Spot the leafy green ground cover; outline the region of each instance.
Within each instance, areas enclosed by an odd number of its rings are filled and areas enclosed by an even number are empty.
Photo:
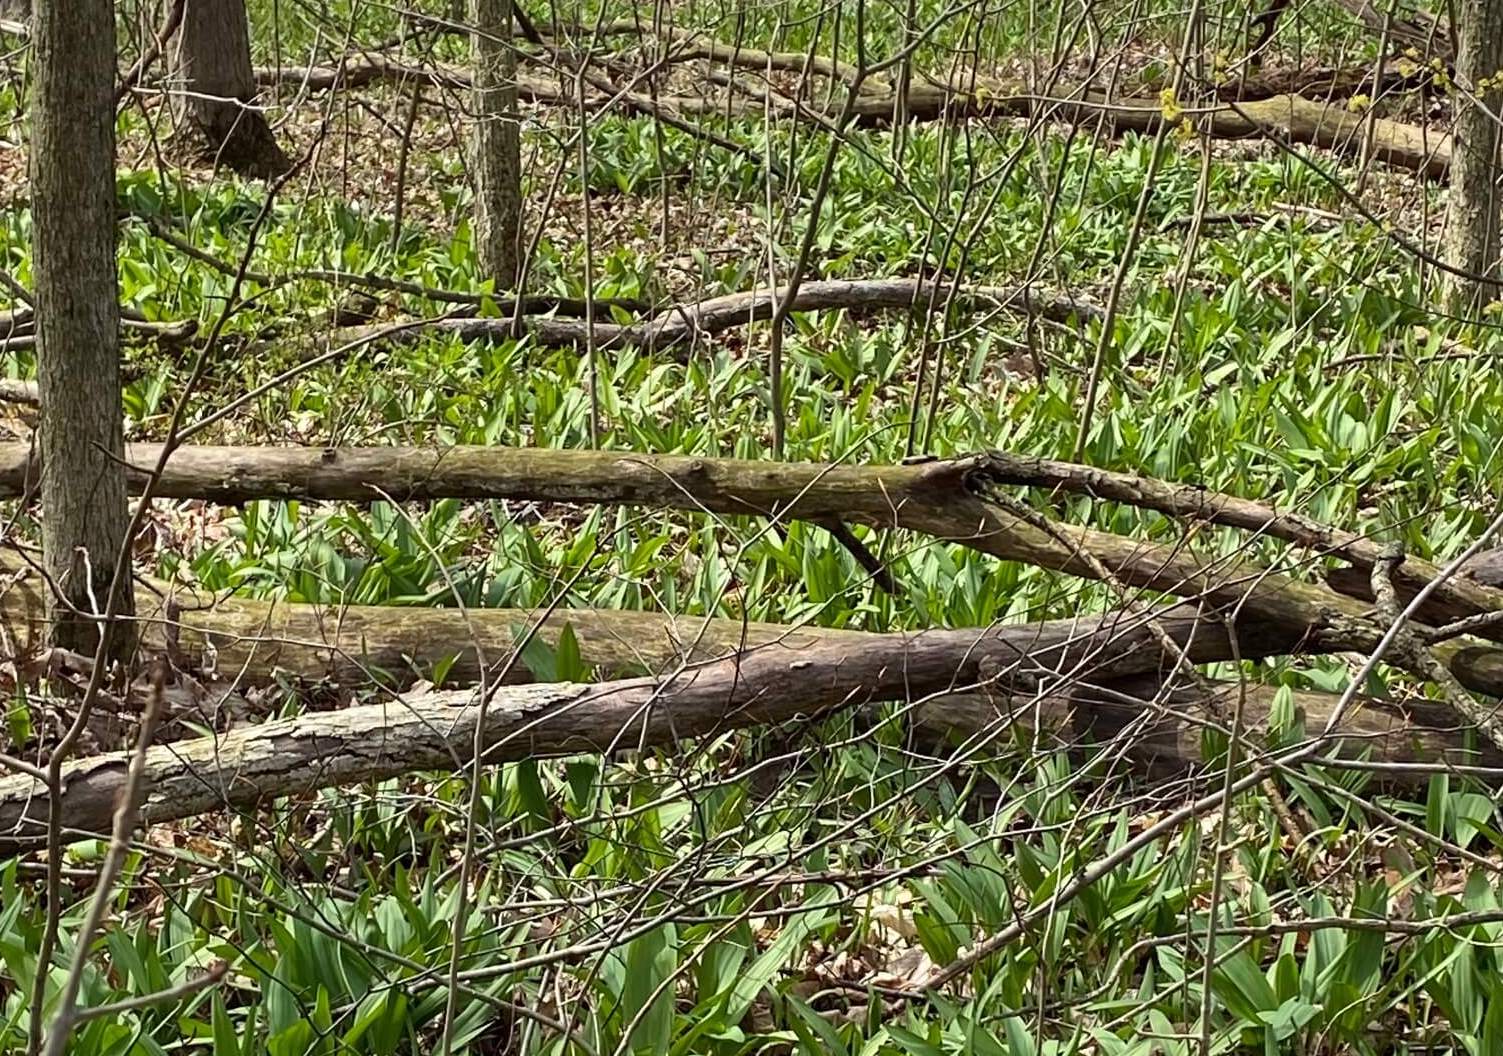
[[[1196,824],[1129,859],[1027,938],[986,960],[964,986],[898,1010],[863,985],[947,962],[1119,846],[1184,789],[1141,786],[1025,744],[916,744],[897,711],[875,729],[842,719],[602,765],[595,759],[509,764],[483,777],[477,867],[462,922],[457,881],[470,784],[440,776],[328,792],[237,819],[206,819],[149,832],[131,865],[82,999],[86,1006],[165,989],[222,958],[234,966],[225,984],[181,1001],[90,1022],[74,1050],[84,1054],[434,1052],[450,989],[453,931],[463,934],[454,1052],[931,1053],[1392,1052],[1397,1037],[1471,1053],[1503,1046],[1497,923],[1389,940],[1379,930],[1283,933],[1271,924],[1301,915],[1410,918],[1499,907],[1499,832],[1492,802],[1458,778],[1434,780],[1426,803],[1390,801],[1356,774],[1315,772],[1283,789],[1316,831],[1300,847],[1260,795],[1238,799],[1218,871],[1214,827]],[[1494,501],[1503,417],[1497,333],[1449,328],[1433,312],[1435,273],[1356,212],[1342,190],[1357,184],[1355,164],[1318,156],[1319,169],[1268,147],[1215,145],[1207,177],[1208,212],[1258,216],[1209,225],[1178,294],[1201,146],[1172,138],[1163,145],[1145,232],[1127,271],[1084,460],[1300,508],[1321,520],[1401,538],[1413,553],[1444,556],[1478,533]],[[257,502],[235,511],[163,506],[153,559],[161,573],[254,595],[326,603],[629,607],[868,629],[981,625],[1094,610],[1109,593],[967,551],[894,536],[881,543],[902,590],[876,591],[854,560],[802,524],[761,531],[751,523],[642,511],[441,502],[413,509]],[[1151,139],[1110,142],[1053,128],[914,126],[895,165],[891,132],[852,132],[836,166],[814,243],[824,278],[908,275],[955,268],[975,282],[1018,282],[1103,297],[1122,258],[1152,152]],[[587,251],[597,297],[662,298],[747,289],[766,278],[766,231],[780,240],[780,270],[809,220],[807,200],[829,146],[824,134],[731,121],[726,134],[787,161],[806,193],[769,211],[764,175],[748,162],[640,118],[591,121],[586,174],[559,132],[571,115],[526,112],[531,217],[536,223],[556,170],[560,195],[536,251],[533,289],[582,297]],[[1047,368],[1037,379],[1025,365],[1025,321],[963,313],[927,324],[901,313],[800,315],[792,322],[784,394],[790,459],[882,461],[992,447],[1067,458],[1081,415],[1097,325],[1040,326],[1032,336]],[[391,128],[375,115],[399,114],[403,99],[386,89],[361,93],[369,109],[313,98],[283,132],[305,150],[322,108],[343,129],[257,225],[266,189],[199,170],[122,169],[121,200],[171,222],[201,250],[277,277],[312,267],[372,274],[483,293],[468,245],[465,192],[451,126],[427,115],[412,160],[408,219],[394,237]],[[577,350],[438,338],[362,353],[302,373],[201,438],[233,443],[589,444],[588,362]],[[697,346],[689,356],[612,351],[596,364],[603,445],[616,449],[766,458],[769,444],[765,327]],[[206,413],[324,347],[307,324],[259,336],[271,322],[300,321],[333,303],[327,283],[248,283],[194,409]],[[165,244],[136,219],[120,228],[122,302],[152,318],[208,324],[223,310],[231,279]],[[0,1050],[22,1046],[43,916],[32,861],[0,863]],[[133,346],[126,402],[131,436],[158,438],[188,367],[187,352]],[[1407,238],[1439,217],[1440,190],[1375,168],[1362,200]],[[1119,532],[1176,540],[1181,529],[1156,515],[1075,499],[1054,501],[1056,514]],[[53,973],[60,981],[100,848],[79,844]],[[28,216],[22,204],[0,212],[0,264],[28,283]],[[1350,672],[1339,662],[1282,665],[1265,677],[1317,688],[1340,688]],[[1447,843],[1406,838],[1361,805],[1363,797]],[[528,657],[560,679],[589,678],[575,654]],[[390,32],[386,14],[362,5],[351,24],[361,40]],[[1001,52],[1022,50],[1030,38],[1001,18],[988,39]],[[312,24],[280,22],[288,52],[313,44]],[[1218,532],[1187,544],[1209,556],[1241,544]],[[420,297],[390,297],[386,312],[434,313]],[[121,115],[122,143],[146,137],[141,113]],[[579,224],[587,183],[596,244],[586,250]],[[1216,968],[1205,977],[1207,925],[1217,918]],[[874,39],[893,39],[902,20],[873,18]],[[772,43],[771,26],[749,18],[748,39]],[[800,48],[811,39],[806,23],[779,39]],[[4,369],[29,377],[27,352]]]

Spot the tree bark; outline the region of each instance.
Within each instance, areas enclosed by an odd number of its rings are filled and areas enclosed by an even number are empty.
[[[479,681],[481,655],[493,665],[513,649],[518,636],[542,616],[532,610],[381,606],[328,606],[216,596],[145,580],[135,594],[143,650],[172,657],[194,671],[217,671],[222,684],[264,685],[282,676],[314,683],[366,687],[377,681],[401,688],[432,677],[437,665],[447,665],[446,685],[469,685]],[[611,610],[565,610],[543,621],[538,637],[553,647],[567,623],[587,662],[611,676],[663,672],[683,663],[718,659],[735,650],[784,641],[798,648],[815,640],[861,640],[862,632],[788,627],[760,622]],[[28,562],[16,552],[0,549],[0,625],[19,653],[37,652],[45,646],[45,588]],[[531,679],[524,666],[515,675],[521,682]]]
[[[172,45],[171,101],[179,145],[187,154],[253,177],[271,177],[286,171],[290,162],[277,143],[264,116],[255,106],[257,87],[251,64],[249,28],[244,0],[186,0],[180,25]]]
[[[997,628],[858,635],[855,640],[817,641],[800,649],[777,642],[712,663],[687,667],[664,679],[640,678],[589,685],[555,684],[498,689],[487,706],[482,741],[486,762],[663,744],[746,725],[778,722],[871,701],[915,699],[985,683],[998,688],[1065,686],[1161,671],[1166,661],[1146,618],[1111,612],[1103,616]],[[466,760],[480,710],[473,690],[414,693],[399,703],[385,702],[278,721],[151,750],[143,821],[157,822],[345,783],[389,777],[415,770],[458,769]],[[1154,614],[1162,631],[1199,663],[1280,652],[1296,644],[1285,631],[1255,624],[1238,631],[1235,651],[1227,627],[1202,619],[1192,605]],[[125,774],[121,757],[106,755],[71,762],[63,771],[63,815],[69,828],[96,830],[107,825]],[[0,853],[44,839],[49,796],[27,775],[0,779]]]
[[[43,404],[38,437],[45,463],[40,472],[44,564],[58,591],[48,600],[54,642],[77,652],[94,653],[102,628],[93,616],[109,609],[111,584],[128,525],[123,454],[123,414],[120,390],[118,281],[116,267],[115,118],[115,20],[110,0],[38,0],[33,17],[35,59],[30,166],[39,394]],[[128,656],[132,637],[123,624],[110,628],[112,656]],[[133,610],[128,578],[122,576],[114,612],[127,618]]]
[[[786,286],[733,293],[698,301],[675,304],[643,322],[622,324],[561,317],[525,316],[521,318],[467,317],[441,319],[393,332],[382,340],[396,345],[438,331],[455,335],[464,340],[508,340],[515,336],[518,327],[538,344],[553,346],[581,344],[592,336],[597,350],[640,347],[661,351],[755,322],[769,320]],[[1037,316],[1060,322],[1101,319],[1104,310],[1087,299],[1028,288],[942,283],[913,278],[816,280],[800,284],[791,306],[792,311],[848,310],[852,312],[925,308],[931,295],[944,302],[953,294],[956,302],[977,309],[992,309]],[[390,323],[348,330],[335,338],[345,344],[393,329]]]
[[[1373,158],[1436,179],[1446,178],[1452,162],[1452,136],[1416,125],[1352,111],[1343,103],[1321,103],[1292,93],[1238,103],[1229,101],[1203,116],[1203,130],[1218,139],[1274,138],[1294,144],[1316,145],[1342,154],[1359,155],[1370,126]],[[1041,98],[1016,83],[989,80],[953,87],[927,80],[910,86],[907,117],[911,120],[931,121],[970,118],[1043,118],[1101,127],[1110,132],[1155,133],[1163,120],[1163,101],[1150,97],[1109,97],[1099,92],[1061,89],[1057,98]],[[263,68],[256,73],[261,82],[331,88],[340,85],[421,78],[436,85],[452,87],[472,84],[466,71],[443,67],[417,67],[354,56],[342,66]],[[769,91],[764,99],[710,95],[659,96],[653,106],[676,119],[730,115],[760,117],[770,110],[789,120],[828,121],[835,116]],[[890,91],[864,90],[853,107],[856,125],[883,127],[892,120],[893,97]],[[569,103],[569,92],[557,81],[524,77],[519,82],[526,99],[549,104]],[[644,102],[628,95],[617,100],[599,92],[585,99],[588,110],[609,104],[639,110]]]
[[[471,138],[470,170],[474,186],[473,241],[481,274],[492,279],[497,292],[513,289],[517,283],[520,254],[520,131],[517,101],[516,56],[510,43],[512,27],[512,0],[470,0],[473,73],[471,96],[474,111]]]
[[[1498,296],[1496,280],[1500,252],[1498,183],[1499,103],[1503,95],[1496,87],[1482,88],[1503,71],[1503,0],[1456,0],[1459,47],[1455,65],[1455,79],[1472,97],[1456,92],[1453,126],[1452,168],[1444,241],[1444,260],[1460,274],[1447,273],[1444,285],[1444,307],[1449,314],[1465,320],[1477,320],[1486,304]]]
[[[1144,623],[1111,614],[1096,620],[1063,620],[1029,626],[895,635],[810,632],[801,647],[788,638],[661,679],[639,678],[591,685],[553,684],[499,688],[487,705],[481,742],[485,763],[666,745],[739,727],[800,719],[869,701],[936,699],[918,706],[917,720],[927,726],[962,734],[1002,735],[1012,725],[1042,719],[1042,732],[1081,751],[1093,746],[1120,745],[1134,765],[1151,772],[1182,771],[1199,763],[1202,723],[1219,723],[1241,690],[1236,685],[1171,694],[1167,710],[1152,703],[1164,658]],[[423,770],[456,771],[469,761],[480,714],[474,690],[428,691],[390,702],[310,714],[150,749],[142,821],[158,823],[223,809],[246,809],[266,799]],[[1330,746],[1340,756],[1369,753],[1379,762],[1403,768],[1416,762],[1484,767],[1495,780],[1503,755],[1490,745],[1473,750],[1438,707],[1421,704],[1414,713],[1394,705],[1355,708],[1337,729]],[[64,771],[62,813],[66,830],[82,835],[106,828],[126,778],[127,754],[112,753],[70,762]],[[0,778],[0,854],[13,854],[42,844],[49,803],[46,790],[26,774]],[[1166,631],[1200,661],[1231,657],[1224,629],[1188,615],[1159,614]],[[1253,688],[1243,702],[1245,728],[1255,741],[1266,724],[1274,691]],[[1322,731],[1336,697],[1302,693],[1296,700],[1312,735]],[[1281,646],[1262,631],[1253,630],[1244,653]],[[949,695],[984,680],[985,692]],[[1401,770],[1398,779],[1424,780]]]

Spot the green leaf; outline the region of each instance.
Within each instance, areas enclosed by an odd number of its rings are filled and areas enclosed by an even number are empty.
[[[1450,798],[1450,802],[1456,842],[1464,848],[1469,846],[1480,831],[1485,831],[1493,815],[1493,803],[1488,797],[1475,793],[1455,793]]]
[[[831,1054],[835,1056],[849,1056],[849,1049],[829,1021],[797,997],[791,994],[786,997],[787,1004],[796,1013],[789,1025],[799,1036],[809,1054]]]
[[[538,761],[534,759],[524,759],[514,764],[513,772],[518,804],[526,815],[535,822],[545,825],[549,822],[551,815],[551,805],[540,775]]]
[[[566,764],[566,777],[570,790],[572,804],[577,811],[583,812],[589,808],[593,798],[595,784],[600,771],[597,763],[587,760],[576,760]]]
[[[794,916],[763,953],[756,958],[743,974],[731,994],[726,1013],[727,1020],[734,1023],[742,1020],[764,988],[768,985],[792,963],[810,933],[827,919],[829,912],[827,908],[821,907]]]
[[[1449,791],[1449,774],[1438,773],[1431,776],[1428,786],[1426,806],[1426,825],[1430,834],[1439,838],[1445,838],[1447,830]]]
[[[584,682],[589,680],[591,672],[582,659],[578,641],[571,624],[566,623],[560,632],[558,641],[555,647],[555,677],[557,681],[570,682]]]
[[[238,1033],[226,1010],[221,994],[216,990],[212,997],[211,1017],[214,1052],[218,1054],[227,1054],[233,1056],[240,1051],[240,1041]]]
[[[1484,1016],[1479,1037],[1479,1056],[1503,1056],[1503,987],[1494,986],[1491,998],[1487,1003],[1487,1010]]]
[[[1271,1011],[1279,1007],[1280,1003],[1271,986],[1256,962],[1245,949],[1219,961],[1212,977],[1213,990],[1231,1012],[1240,1019],[1251,1022],[1259,1021],[1261,1013]]]
[[[661,1053],[669,1050],[674,1026],[674,987],[671,981],[677,968],[677,931],[673,925],[662,925],[632,940],[626,949],[624,986],[622,991],[623,1013],[628,1021],[638,1018],[630,1039],[631,1051],[641,1053]]]
[[[542,638],[541,634],[533,634],[528,640],[529,628],[516,626],[512,628],[513,641],[526,643],[521,647],[521,660],[536,682],[559,682],[555,652]]]

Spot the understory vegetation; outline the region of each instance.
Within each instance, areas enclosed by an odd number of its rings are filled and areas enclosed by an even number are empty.
[[[794,311],[784,325],[780,393],[773,394],[765,320],[666,348],[545,344],[528,335],[476,341],[429,329],[395,342],[357,342],[355,328],[445,315],[463,294],[482,317],[510,314],[472,255],[460,94],[392,79],[325,92],[281,82],[262,99],[294,170],[270,181],[171,160],[159,96],[144,88],[119,108],[120,304],[147,323],[196,323],[188,339],[124,330],[126,441],[165,440],[180,396],[197,444],[576,448],[758,460],[773,458],[772,402],[786,405],[784,460],[864,466],[1005,449],[1229,493],[1386,541],[1441,564],[1480,537],[1497,510],[1503,407],[1496,313],[1465,323],[1437,312],[1445,184],[1359,155],[1261,138],[1213,139],[1177,122],[1167,134],[992,117],[831,129],[762,114],[691,118],[744,153],[642,114],[523,100],[521,112],[528,296],[590,301],[595,321],[627,323],[670,306],[784,282],[809,231],[806,279],[923,278],[939,283],[938,303],[905,310]],[[81,1009],[132,1000],[223,970],[215,984],[77,1024],[70,1050],[81,1054],[630,1053],[1065,1054],[1503,1052],[1503,834],[1489,776],[1436,772],[1395,784],[1357,766],[1292,767],[1134,849],[1133,839],[1224,780],[1228,730],[1201,728],[1199,765],[1166,779],[1021,726],[983,737],[939,733],[912,721],[912,702],[859,703],[828,715],[638,751],[533,759],[349,785],[139,829],[82,978]],[[818,524],[635,507],[392,497],[372,502],[154,500],[133,547],[139,573],[209,593],[323,606],[334,622],[344,606],[634,610],[871,632],[983,627],[1099,613],[1124,602],[1122,584],[1078,579],[906,531],[852,527],[896,583],[892,592]],[[659,17],[766,51],[885,57],[946,12],[934,2],[866,7],[863,54],[833,8],[793,0],[721,13],[693,5]],[[1017,488],[1013,497],[1058,521],[1164,544],[1219,568],[1250,560],[1314,583],[1339,562],[1281,541],[1062,490]],[[947,20],[913,55],[917,71],[1019,71],[1078,30],[1070,5],[1002,5]],[[402,12],[379,5],[257,3],[249,11],[257,66],[316,64],[399,39]],[[43,855],[0,860],[0,1052],[25,1052],[47,917]],[[1099,10],[1100,63],[1155,98],[1169,79],[1186,16],[1159,3]],[[1206,675],[1278,686],[1262,744],[1294,745],[1308,734],[1293,690],[1345,691],[1364,658],[1344,653],[1204,665]],[[23,39],[7,37],[0,268],[31,288]],[[1339,5],[1307,2],[1282,26],[1264,66],[1374,62],[1381,41]],[[5,663],[5,754],[36,761],[65,693],[32,680],[19,653]],[[108,840],[67,844],[50,987],[62,990]],[[286,677],[250,697],[265,719],[394,697]],[[950,281],[1077,298],[1093,310],[1054,317],[945,301]],[[608,679],[567,632],[553,645],[529,638],[520,659],[541,682]],[[1202,24],[1204,65],[1241,53],[1246,13],[1224,4]],[[937,990],[910,988],[1054,899],[1037,922]],[[1355,104],[1443,128],[1450,97],[1441,89]],[[574,49],[631,7],[527,9],[536,25],[575,25]],[[1358,688],[1375,696],[1441,695],[1401,669],[1378,665]],[[28,442],[36,409],[0,403],[4,440]],[[37,508],[8,501],[8,537],[40,540]],[[35,376],[34,348],[12,340],[0,369],[11,380]],[[465,62],[463,35],[424,41],[426,61]],[[1101,861],[1112,864],[1079,894],[1059,895]],[[408,673],[442,688],[444,661]]]

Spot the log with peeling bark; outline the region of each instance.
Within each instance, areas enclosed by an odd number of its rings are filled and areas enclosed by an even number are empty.
[[[1116,744],[1141,768],[1180,770],[1199,759],[1199,725],[1223,714],[1237,686],[1221,687],[1218,700],[1170,698],[1168,709],[1146,704],[1159,675],[1112,690],[1113,681],[1161,669],[1166,661],[1144,618],[1115,613],[1093,620],[1069,620],[985,630],[928,631],[915,634],[815,634],[802,646],[791,636],[716,662],[687,667],[662,680],[641,678],[590,685],[554,684],[498,688],[486,705],[480,739],[486,762],[660,746],[741,727],[800,719],[869,701],[914,700],[937,694],[921,721],[961,732],[1002,734],[1016,717],[1036,715],[1035,688],[1049,705],[1042,713],[1046,728],[1075,745]],[[162,822],[223,809],[248,809],[267,799],[419,771],[453,771],[467,763],[482,715],[476,690],[431,690],[384,702],[278,720],[148,751],[143,822]],[[1458,731],[1396,709],[1377,713],[1361,708],[1340,728],[1332,747],[1345,755],[1368,754],[1393,765],[1440,763],[1496,769],[1503,757],[1496,749],[1470,750]],[[62,824],[76,836],[105,830],[126,779],[127,754],[113,753],[69,762],[63,770]],[[11,854],[44,844],[49,797],[39,782],[24,774],[0,778],[0,854]],[[1224,629],[1184,607],[1155,614],[1162,628],[1198,661],[1232,656]],[[1249,627],[1240,651],[1251,655],[1290,647],[1267,627]],[[1267,719],[1269,695],[1255,690],[1243,703],[1246,727],[1252,733]],[[1334,697],[1304,695],[1307,725],[1318,731]],[[987,695],[946,698],[950,691],[981,683]],[[1076,679],[1101,688],[1072,691]]]
[[[1101,617],[981,630],[939,630],[908,634],[862,635],[853,640],[818,640],[801,648],[777,642],[721,660],[686,668],[664,679],[640,678],[589,685],[559,684],[498,688],[487,705],[481,741],[487,762],[655,745],[747,725],[779,722],[875,700],[912,700],[981,683],[1002,687],[1062,685],[1160,671],[1166,661],[1146,617],[1112,613]],[[260,799],[422,770],[455,769],[464,763],[481,717],[475,690],[416,693],[406,698],[279,721],[150,750],[143,821],[159,822],[224,808],[249,807]],[[107,825],[125,776],[124,759],[110,754],[71,762],[64,768],[62,813],[69,828],[97,832]],[[29,775],[0,779],[0,854],[43,838],[49,797]],[[1155,613],[1158,628],[1198,662],[1235,656],[1226,628],[1203,619],[1191,605]],[[1287,633],[1263,624],[1240,629],[1237,653],[1254,656],[1287,650],[1295,644]]]

